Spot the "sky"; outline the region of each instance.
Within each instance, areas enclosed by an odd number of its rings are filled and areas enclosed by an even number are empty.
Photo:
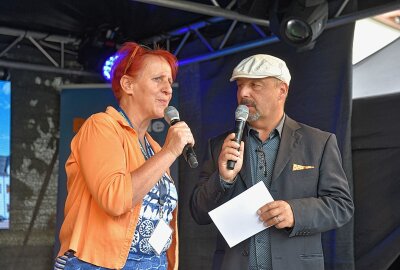
[[[6,156],[10,155],[10,121],[11,109],[10,105],[11,95],[11,86],[9,81],[0,81],[0,155]]]

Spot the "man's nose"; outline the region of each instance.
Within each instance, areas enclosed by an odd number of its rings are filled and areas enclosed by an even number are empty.
[[[238,96],[241,97],[249,97],[250,89],[248,86],[243,86],[239,88],[238,91]]]

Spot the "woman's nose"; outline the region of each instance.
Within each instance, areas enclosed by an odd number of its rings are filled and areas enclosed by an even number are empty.
[[[163,92],[166,94],[172,94],[173,90],[172,86],[169,82],[165,84],[163,88]]]

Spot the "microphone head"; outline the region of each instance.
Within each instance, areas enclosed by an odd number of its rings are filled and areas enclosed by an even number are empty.
[[[249,110],[247,106],[245,105],[239,105],[236,110],[235,113],[235,119],[238,120],[247,121],[248,116],[249,114]]]
[[[176,108],[172,106],[168,106],[164,111],[164,117],[165,121],[169,124],[176,121],[176,122],[180,121],[179,113],[177,109]]]

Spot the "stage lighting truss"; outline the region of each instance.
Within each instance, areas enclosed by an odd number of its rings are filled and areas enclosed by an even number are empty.
[[[328,0],[233,0],[224,7],[216,0],[211,0],[212,5],[201,4],[196,1],[171,0],[131,0],[134,1],[202,14],[206,16],[204,20],[191,23],[191,24],[144,39],[132,40],[152,47],[157,44],[161,44],[165,48],[178,56],[180,66],[192,63],[210,60],[274,43],[281,40],[302,50],[312,48],[316,40],[326,27],[334,27],[367,17],[398,9],[398,3],[394,3],[381,8],[374,8],[365,12],[339,18],[344,9],[350,1],[345,0],[335,5],[330,13],[335,14],[328,22]],[[82,66],[70,66],[66,68],[64,59],[66,54],[74,58],[79,57],[84,41],[81,37],[66,37],[24,30],[0,27],[0,36],[14,36],[15,40],[10,41],[7,47],[0,49],[0,66],[6,67],[84,76],[98,77],[102,71],[93,72]],[[7,53],[23,40],[27,40],[35,46],[47,59],[47,63],[24,63],[8,57]],[[242,3],[251,3],[256,2],[268,4],[269,14],[262,18],[255,16],[249,16],[235,11],[235,7]],[[195,39],[200,40],[205,47],[206,52],[181,56],[182,48]],[[226,30],[218,37],[209,37],[205,34],[208,29],[215,27]],[[98,60],[105,59],[96,54],[95,55]],[[60,53],[54,58],[54,50]],[[111,69],[109,62],[105,70]],[[332,9],[331,0],[329,9]],[[285,6],[279,8],[279,4]],[[51,50],[51,54],[45,50]],[[107,56],[115,52],[110,52]]]
[[[61,74],[89,76],[97,78],[98,74],[80,69],[80,67],[70,66],[72,59],[75,59],[77,55],[77,49],[81,41],[78,37],[62,36],[39,32],[34,31],[17,29],[0,26],[0,40],[5,40],[6,46],[0,50],[0,67],[6,67],[12,69],[18,69],[31,70],[45,72],[53,72]],[[19,46],[32,46],[35,48],[42,54],[42,58],[36,57],[40,60],[35,60],[35,62],[25,62],[18,58],[17,58],[10,52]]]

